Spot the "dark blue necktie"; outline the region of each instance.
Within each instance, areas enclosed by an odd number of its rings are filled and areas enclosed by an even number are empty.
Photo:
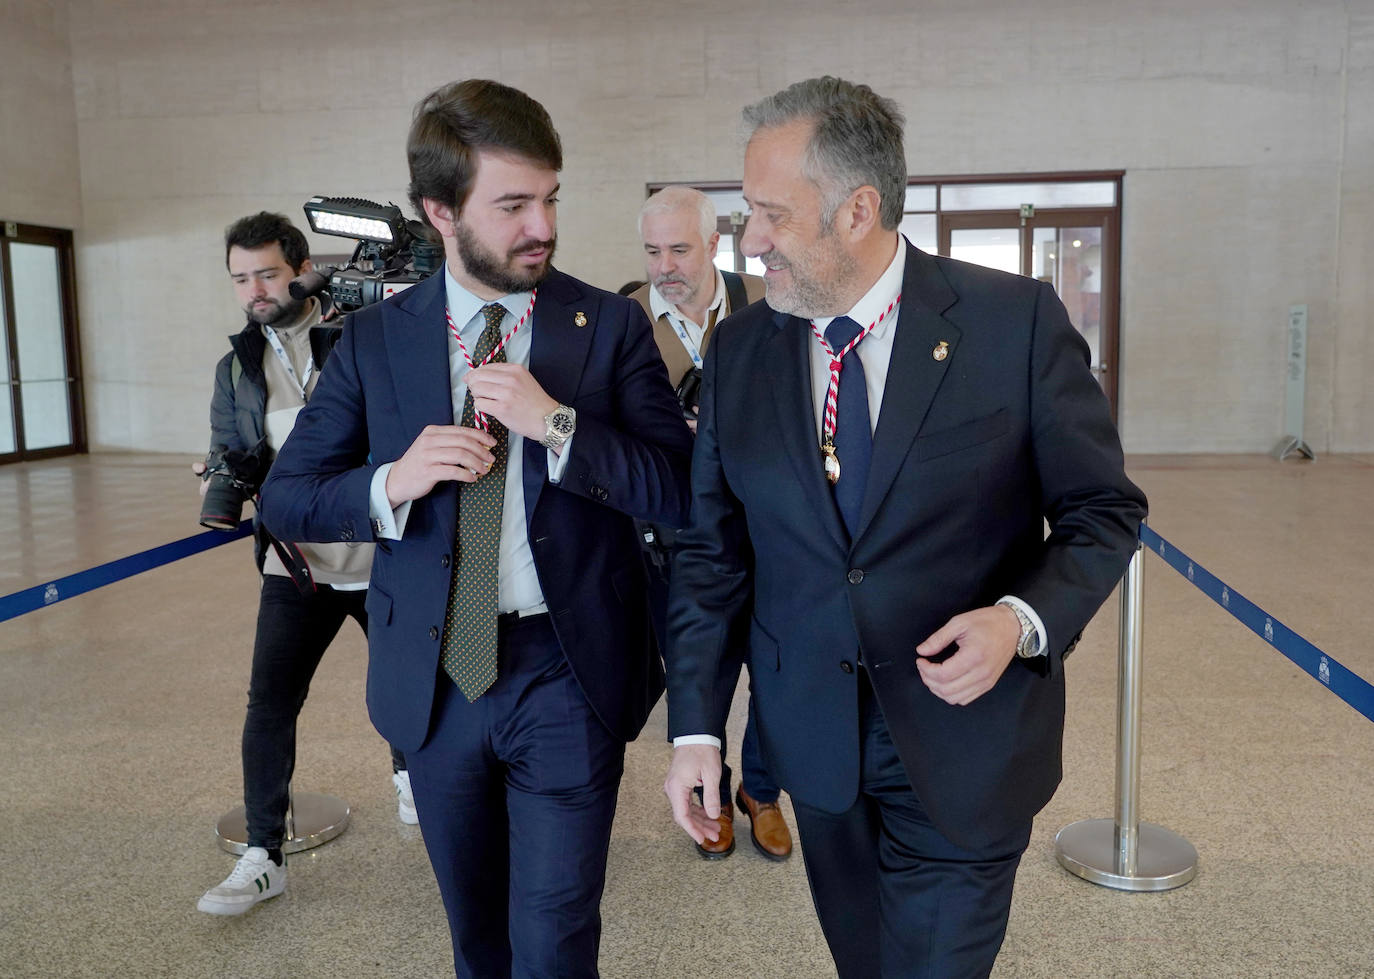
[[[843,357],[837,398],[835,448],[840,464],[840,478],[833,488],[835,500],[851,537],[857,530],[872,453],[872,439],[865,373],[856,347]],[[837,355],[861,332],[860,326],[848,317],[838,317],[831,322],[825,331],[826,340]]]

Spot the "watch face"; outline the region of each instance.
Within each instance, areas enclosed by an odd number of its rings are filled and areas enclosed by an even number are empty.
[[[550,419],[550,424],[554,431],[565,437],[572,434],[574,430],[574,417],[570,412],[562,410],[557,410],[552,415]]]

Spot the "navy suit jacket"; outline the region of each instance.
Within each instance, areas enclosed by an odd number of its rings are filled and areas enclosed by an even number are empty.
[[[606,728],[626,741],[635,738],[662,691],[662,666],[648,617],[645,577],[631,518],[682,524],[688,511],[691,441],[644,314],[637,304],[552,270],[540,287],[532,320],[530,371],[550,396],[576,409],[578,426],[561,483],[548,483],[546,449],[535,440],[523,440],[524,517],[535,564],[555,632],[581,688]],[[310,400],[278,456],[262,492],[263,521],[284,539],[305,541],[372,540],[368,491],[376,466],[398,459],[428,424],[453,424],[443,274],[436,274],[400,295],[352,314]],[[380,734],[401,751],[417,750],[426,740],[435,692],[456,527],[459,483],[445,481],[412,505],[402,540],[378,540],[367,601],[370,649],[367,694],[370,715]]]
[[[736,626],[747,631],[757,726],[769,768],[794,798],[826,811],[844,811],[856,800],[860,767],[856,653],[862,652],[880,706],[914,789],[937,827],[954,842],[977,844],[1003,837],[1043,807],[1059,782],[1064,702],[1062,659],[1120,577],[1134,548],[1146,500],[1124,474],[1122,451],[1106,400],[1088,368],[1088,351],[1050,285],[905,248],[907,252],[902,299],[858,531],[851,542],[824,476],[812,404],[809,346],[815,342],[805,321],[756,304],[722,323],[706,358],[693,472],[694,517],[679,535],[669,603],[669,734],[716,733],[712,679]],[[1008,593],[1027,601],[1043,620],[1052,649],[1039,664],[1014,659],[993,689],[967,706],[950,706],[928,691],[917,672],[915,647],[955,614],[990,604]]]

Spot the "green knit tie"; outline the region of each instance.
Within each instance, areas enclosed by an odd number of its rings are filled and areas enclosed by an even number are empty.
[[[495,458],[489,471],[472,483],[460,483],[458,524],[453,569],[441,647],[443,667],[470,703],[490,688],[497,678],[497,631],[500,542],[509,436],[504,426],[488,415],[489,432],[497,441],[490,451]],[[476,346],[473,362],[479,365],[499,343],[505,310],[499,303],[483,307],[486,326]],[[475,427],[474,399],[470,390],[466,394],[461,422],[464,427]],[[503,348],[492,357],[492,362],[505,362]]]

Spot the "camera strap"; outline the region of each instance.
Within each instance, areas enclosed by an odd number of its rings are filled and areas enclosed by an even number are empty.
[[[267,537],[296,587],[301,594],[308,595],[316,591],[316,586],[308,562],[296,544],[282,541],[267,532]]]
[[[303,378],[298,376],[290,358],[273,328],[269,325],[264,324],[263,329],[267,339],[286,372],[293,382],[299,389],[303,401],[308,401],[307,388],[315,370],[315,365],[312,351],[305,368]]]

